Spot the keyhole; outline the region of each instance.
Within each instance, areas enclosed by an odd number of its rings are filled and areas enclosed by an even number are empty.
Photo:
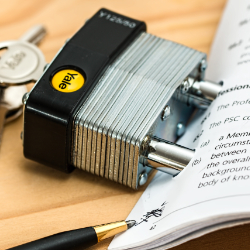
[[[1,48],[0,51],[0,60],[2,56],[7,50],[7,48]]]

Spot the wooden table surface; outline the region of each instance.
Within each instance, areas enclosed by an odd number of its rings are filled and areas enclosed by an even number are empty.
[[[72,174],[68,175],[23,158],[22,143],[20,139],[20,133],[22,129],[22,117],[13,122],[5,126],[0,154],[0,249],[4,249],[56,233],[67,230],[125,219],[146,187],[141,188],[136,192],[120,185],[76,169]],[[149,32],[163,38],[169,39],[208,53],[225,4],[225,0],[156,0],[152,1],[142,0],[128,0],[124,1],[112,0],[40,0],[0,0],[0,41],[16,39],[32,25],[40,23],[46,26],[48,34],[40,46],[48,63],[64,43],[66,39],[70,37],[84,24],[85,20],[92,16],[99,8],[105,7],[136,19],[143,20],[147,23]],[[175,250],[188,249],[218,249],[219,245],[228,249],[235,249],[236,238],[240,237],[240,242],[247,241],[250,225],[219,231],[192,241],[175,248]],[[90,249],[106,249],[111,239],[109,239]]]

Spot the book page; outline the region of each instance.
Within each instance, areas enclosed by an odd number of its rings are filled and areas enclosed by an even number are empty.
[[[224,81],[222,90],[205,113],[198,112],[196,119],[191,123],[186,133],[178,143],[191,148],[196,148],[195,156],[184,170],[178,176],[174,177],[158,172],[128,217],[129,220],[136,220],[137,224],[131,229],[115,238],[108,249],[125,249],[129,248],[146,249],[164,245],[184,236],[200,229],[218,224],[249,219],[250,215],[250,69],[250,0],[230,0],[225,9],[211,52],[206,78],[215,82]]]

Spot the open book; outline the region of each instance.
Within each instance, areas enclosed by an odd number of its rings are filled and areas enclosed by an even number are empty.
[[[178,176],[174,177],[158,172],[147,188],[127,219],[136,220],[138,224],[126,232],[117,236],[110,244],[109,249],[167,249],[212,231],[231,226],[245,223],[250,221],[250,31],[250,0],[230,0],[227,5],[213,45],[208,66],[207,79],[217,82],[223,79],[224,83],[222,90],[209,108],[205,113],[198,113],[185,134],[178,143],[190,148],[196,148],[195,156],[188,165]]]

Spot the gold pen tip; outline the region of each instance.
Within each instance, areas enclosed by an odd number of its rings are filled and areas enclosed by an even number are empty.
[[[119,233],[121,233],[129,229],[135,225],[136,225],[136,221],[132,220],[126,221],[122,220],[124,221],[120,221],[106,224],[93,227],[96,233],[98,241],[99,242],[105,239],[113,236]]]
[[[134,220],[128,220],[130,221],[126,221],[127,227],[127,229],[129,229],[133,227],[136,223],[136,221]]]

